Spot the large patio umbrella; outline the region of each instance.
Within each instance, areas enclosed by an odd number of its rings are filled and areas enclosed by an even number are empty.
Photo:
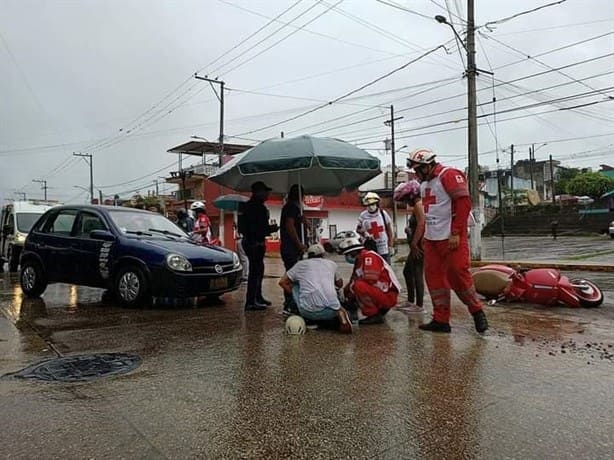
[[[352,190],[381,173],[380,160],[361,149],[342,140],[331,138],[319,138],[305,135],[293,138],[277,138],[264,141],[246,152],[237,155],[220,169],[216,174],[209,177],[212,181],[238,191],[250,191],[251,184],[257,181],[262,181],[277,193],[287,193],[293,184],[301,184],[307,194],[335,196],[343,189]]]
[[[249,198],[243,195],[235,194],[228,194],[226,195],[222,195],[213,200],[213,205],[219,209],[227,211],[237,211],[239,207],[240,203],[248,201]]]

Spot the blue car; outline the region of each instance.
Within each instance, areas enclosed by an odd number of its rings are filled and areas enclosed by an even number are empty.
[[[213,246],[202,246],[195,243],[178,226],[159,214],[130,208],[81,205],[69,205],[51,208],[33,226],[26,240],[21,257],[20,281],[23,292],[29,297],[39,297],[49,284],[59,282],[108,289],[123,306],[147,305],[156,297],[181,298],[203,296],[216,296],[236,289],[240,286],[242,268],[238,257],[233,251]]]

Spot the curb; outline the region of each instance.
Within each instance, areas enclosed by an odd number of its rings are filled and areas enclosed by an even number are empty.
[[[479,267],[491,264],[498,264],[515,267],[516,266],[520,266],[524,268],[556,268],[561,270],[574,271],[584,271],[607,272],[614,272],[614,265],[569,263],[553,261],[511,261],[490,260],[486,261],[471,261],[471,267]]]

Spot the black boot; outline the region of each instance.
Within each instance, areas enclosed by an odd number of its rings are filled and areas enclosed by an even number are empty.
[[[363,319],[359,320],[359,324],[362,325],[380,324],[384,323],[384,318],[382,314],[381,313],[377,313],[377,314],[370,316],[367,317]]]
[[[475,327],[477,332],[482,333],[486,331],[489,327],[487,319],[485,314],[483,310],[478,311],[472,314],[474,321]]]
[[[448,333],[452,332],[449,323],[443,323],[432,320],[430,323],[419,325],[419,329],[427,331],[435,332]]]

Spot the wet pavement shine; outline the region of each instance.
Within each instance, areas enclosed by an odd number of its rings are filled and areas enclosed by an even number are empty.
[[[454,299],[452,334],[434,335],[416,329],[422,318],[391,311],[382,325],[356,327],[352,336],[310,329],[303,337],[285,335],[278,278],[283,273],[280,259],[266,259],[265,293],[275,304],[264,312],[243,312],[244,288],[223,296],[224,304],[184,308],[124,309],[100,300],[104,291],[61,284],[49,286],[42,299],[25,299],[13,273],[0,277],[0,376],[0,443],[3,458],[523,458],[611,458],[614,447],[614,288],[610,274],[601,274],[607,300],[597,309],[548,308],[525,304],[487,306],[491,330],[485,337],[476,334],[468,312]],[[129,353],[141,356],[142,365],[130,373],[81,383],[55,383],[16,379],[7,375],[41,360],[84,353]],[[351,267],[335,256],[346,279]],[[592,272],[580,274],[601,283]],[[403,267],[397,263],[393,266],[399,275]]]

